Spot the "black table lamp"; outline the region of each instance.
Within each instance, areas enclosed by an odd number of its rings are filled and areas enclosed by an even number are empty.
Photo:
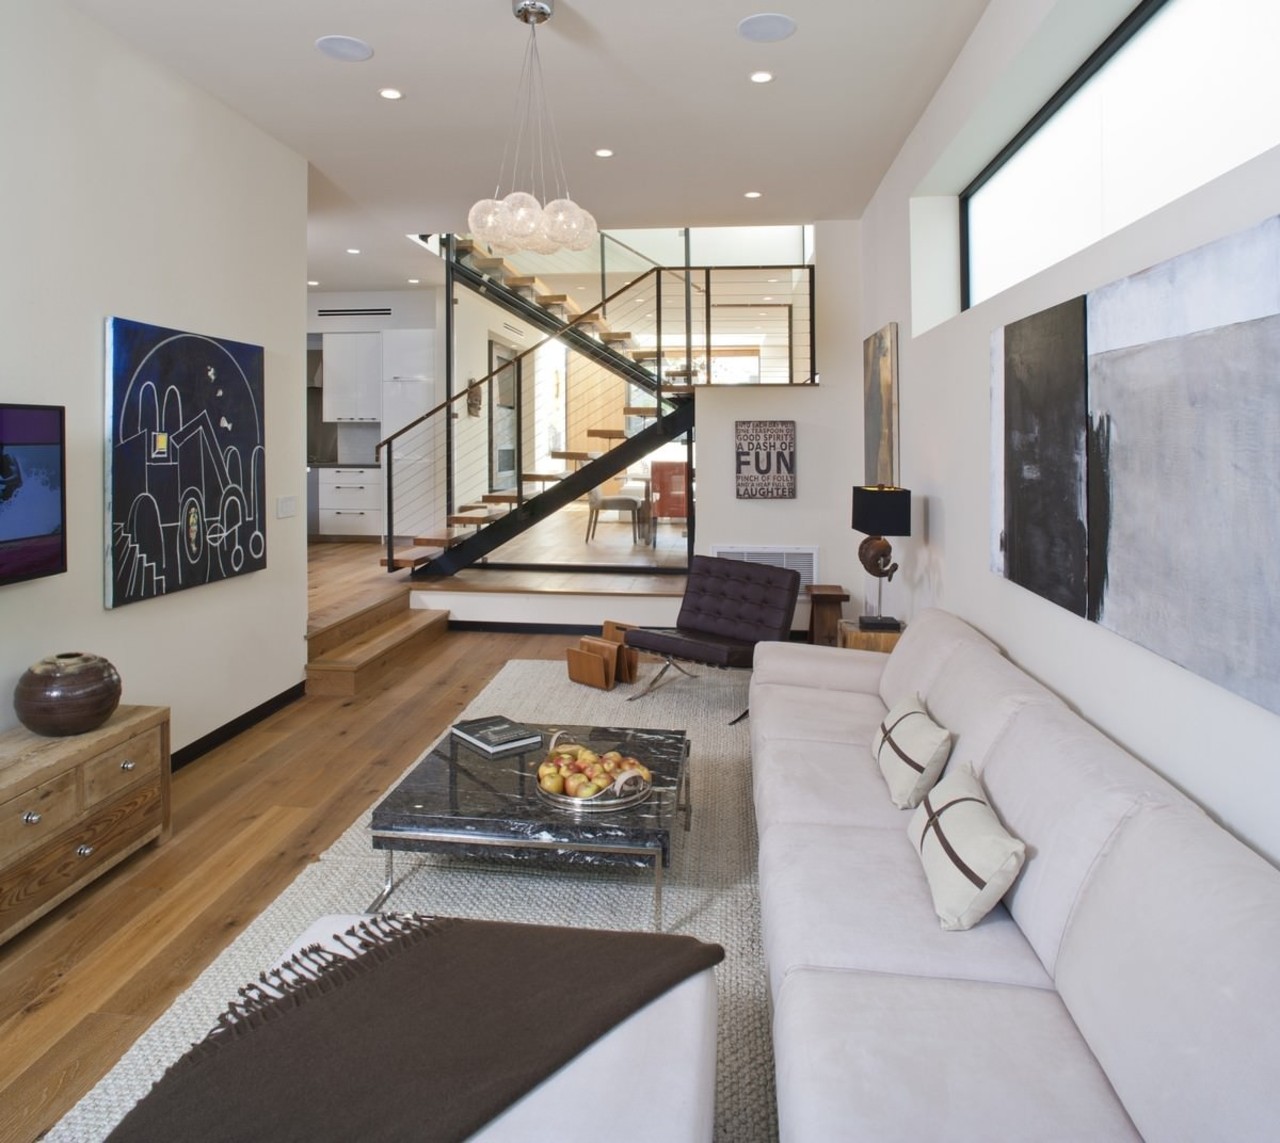
[[[869,574],[878,579],[876,616],[860,616],[859,627],[865,630],[901,630],[902,625],[896,618],[882,616],[882,584],[898,570],[898,564],[891,562],[892,548],[886,536],[909,536],[911,532],[910,490],[884,485],[853,487],[852,528],[867,535],[858,548],[859,560]]]

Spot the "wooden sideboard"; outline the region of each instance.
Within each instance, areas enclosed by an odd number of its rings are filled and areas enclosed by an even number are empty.
[[[167,838],[170,830],[170,765],[169,708],[121,705],[104,726],[82,735],[47,738],[18,727],[0,735],[0,943],[4,942],[147,843]]]

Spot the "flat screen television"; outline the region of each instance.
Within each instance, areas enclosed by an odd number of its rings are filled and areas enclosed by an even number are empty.
[[[0,403],[0,585],[61,573],[67,570],[65,527],[65,411],[61,406]]]

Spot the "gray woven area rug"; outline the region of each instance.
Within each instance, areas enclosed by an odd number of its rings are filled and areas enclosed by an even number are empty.
[[[519,720],[686,730],[691,742],[694,808],[691,831],[673,831],[673,852],[663,891],[666,929],[722,944],[727,956],[717,969],[719,1007],[716,1139],[722,1143],[752,1143],[777,1139],[766,979],[761,953],[747,722],[727,724],[746,707],[748,674],[740,671],[705,672],[696,680],[679,679],[639,702],[626,702],[631,686],[606,693],[569,682],[562,662],[512,660],[467,708],[466,717],[501,713]],[[233,942],[46,1138],[61,1143],[101,1140],[173,1061],[205,1034],[240,986],[277,961],[296,935],[320,915],[364,910],[382,884],[384,857],[370,848],[367,811]],[[653,916],[652,880],[643,870],[581,870],[559,865],[553,869],[399,855],[396,866],[398,886],[386,908],[403,911],[615,929],[650,929]]]

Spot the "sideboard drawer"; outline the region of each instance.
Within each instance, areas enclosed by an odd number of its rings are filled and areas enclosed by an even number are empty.
[[[160,772],[162,755],[161,732],[158,727],[135,737],[87,762],[84,767],[85,805],[88,809],[146,776],[153,777]]]
[[[0,804],[0,852],[11,856],[28,850],[45,841],[74,821],[79,812],[76,784],[76,772],[71,769]]]
[[[0,941],[25,926],[33,916],[39,915],[152,839],[160,836],[164,825],[164,790],[160,779],[122,795],[56,839],[0,872]]]

